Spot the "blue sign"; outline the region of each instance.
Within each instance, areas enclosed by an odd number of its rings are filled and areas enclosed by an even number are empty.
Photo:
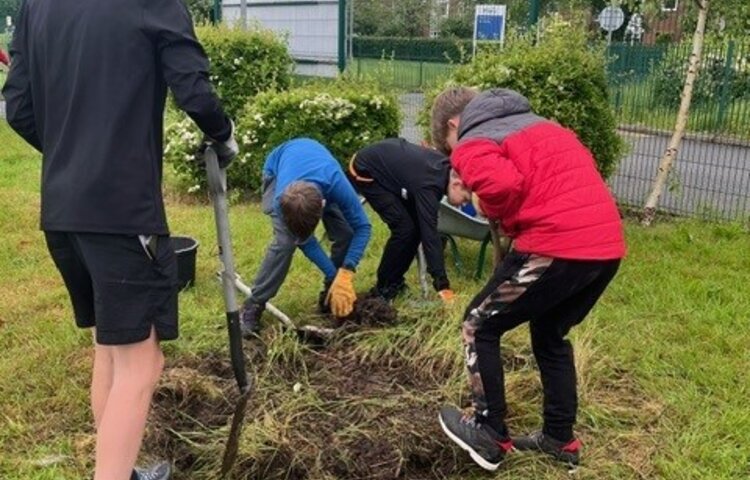
[[[473,46],[474,53],[476,54],[477,42],[498,42],[502,44],[504,40],[505,29],[505,25],[507,18],[506,5],[476,5],[475,16]]]
[[[476,29],[476,39],[482,41],[499,41],[503,38],[504,16],[500,15],[478,15],[476,21],[477,22]]]

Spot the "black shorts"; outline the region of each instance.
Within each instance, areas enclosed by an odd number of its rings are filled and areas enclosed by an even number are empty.
[[[172,340],[178,337],[177,264],[169,236],[157,236],[151,250],[144,246],[138,236],[85,233],[45,232],[48,248],[55,263],[62,276],[70,296],[77,325],[82,328],[96,327],[96,342],[105,345],[120,345],[136,343],[148,339],[153,325],[159,340]]]

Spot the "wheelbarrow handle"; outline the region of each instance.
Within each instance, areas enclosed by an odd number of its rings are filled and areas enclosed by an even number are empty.
[[[240,392],[244,394],[249,390],[249,382],[245,366],[245,360],[242,345],[239,310],[234,283],[236,276],[231,241],[228,211],[226,172],[219,167],[217,155],[212,147],[208,146],[204,153],[204,160],[206,168],[209,190],[214,208],[220,260],[222,264],[222,285],[228,325],[230,354],[233,370]]]

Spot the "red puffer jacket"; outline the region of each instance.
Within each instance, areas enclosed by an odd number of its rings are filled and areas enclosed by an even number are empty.
[[[452,153],[451,163],[465,183],[480,198],[480,206],[489,219],[499,221],[504,233],[513,238],[516,251],[564,259],[585,260],[606,260],[623,258],[625,251],[622,222],[613,197],[596,168],[592,155],[573,132],[533,114],[526,98],[511,90],[495,89],[481,94],[468,105],[461,116],[459,127],[459,143]]]

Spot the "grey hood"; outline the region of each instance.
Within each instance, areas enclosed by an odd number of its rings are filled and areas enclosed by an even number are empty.
[[[469,103],[460,117],[458,139],[462,140],[479,137],[492,139],[500,142],[509,135],[537,122],[544,121],[544,119],[532,113],[530,104],[527,98],[514,90],[498,88],[486,91],[480,94]]]

